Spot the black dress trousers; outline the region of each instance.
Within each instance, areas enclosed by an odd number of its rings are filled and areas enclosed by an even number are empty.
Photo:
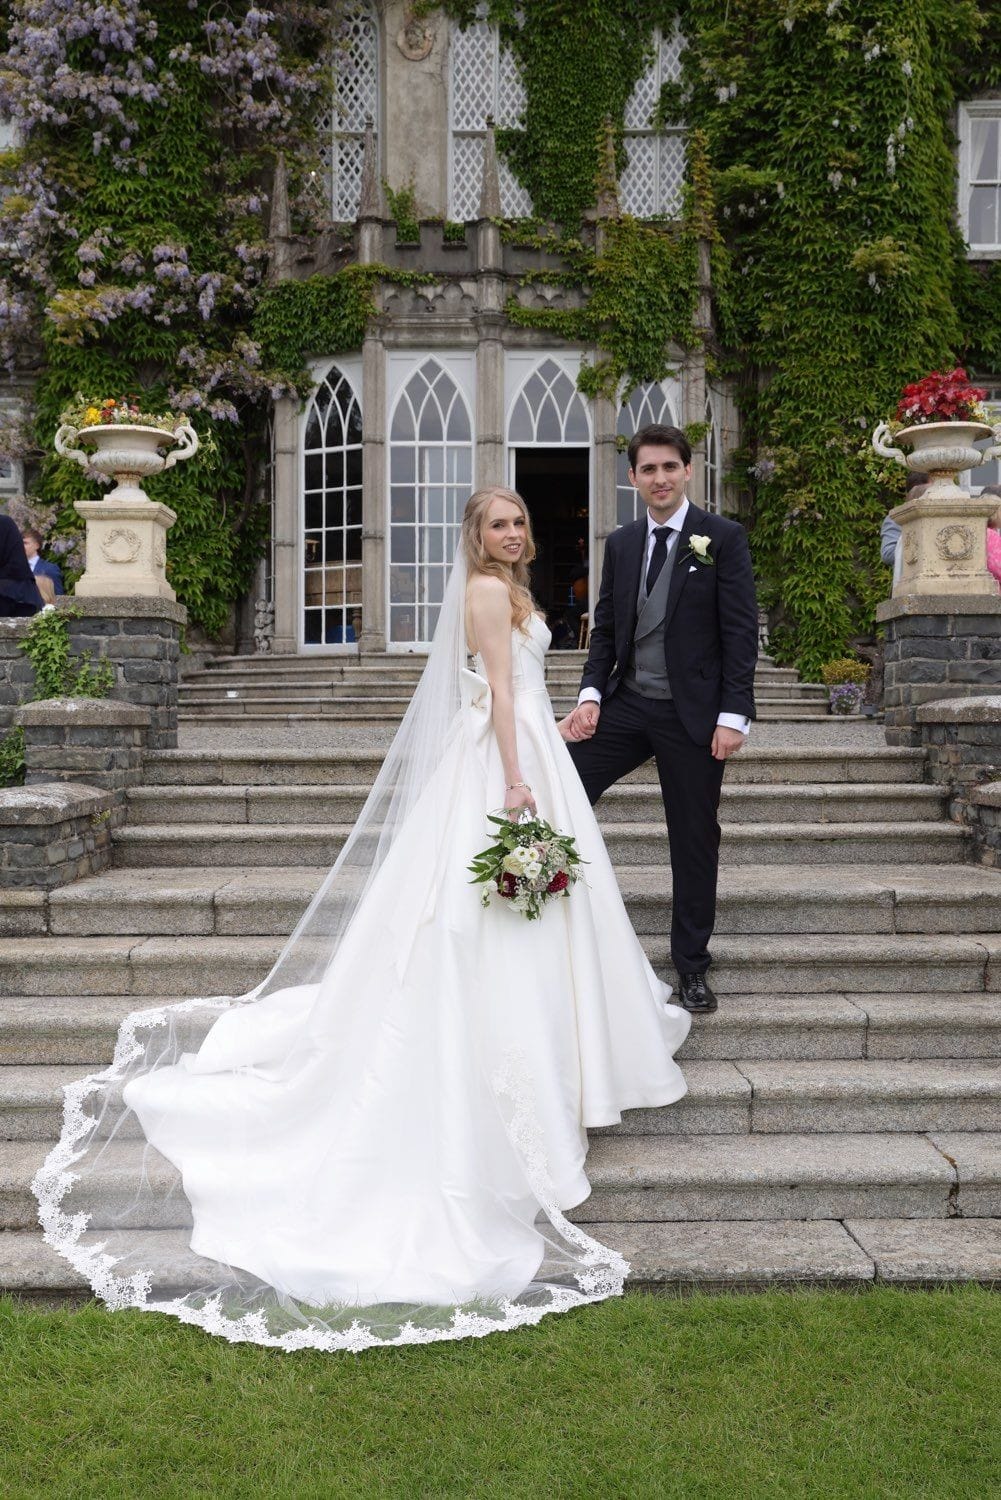
[[[652,757],[656,761],[669,837],[673,884],[672,907],[671,957],[679,974],[704,973],[711,963],[708,945],[714,927],[720,839],[718,811],[725,762],[714,759],[707,746],[695,744],[683,727],[672,701],[646,698],[622,686],[602,703],[598,729],[591,739],[567,744],[592,806],[608,788]]]

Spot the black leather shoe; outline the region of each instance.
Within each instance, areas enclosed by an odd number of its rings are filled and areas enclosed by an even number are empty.
[[[717,998],[707,983],[704,973],[680,975],[680,985],[679,1004],[690,1013],[711,1013],[716,1011],[718,1007]]]

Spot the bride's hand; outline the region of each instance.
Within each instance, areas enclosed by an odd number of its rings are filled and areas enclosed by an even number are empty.
[[[556,727],[561,737],[565,742],[569,742],[573,741],[575,737],[572,728],[574,714],[572,712],[557,722]]]
[[[505,810],[512,819],[516,819],[521,812],[526,809],[535,817],[537,810],[535,800],[529,787],[515,786],[506,790],[504,801]]]

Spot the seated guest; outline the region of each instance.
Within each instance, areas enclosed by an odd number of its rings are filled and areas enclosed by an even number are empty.
[[[43,539],[41,534],[36,528],[25,528],[22,533],[24,549],[34,577],[45,576],[52,580],[55,595],[66,594],[61,570],[58,565],[41,558],[40,551]]]
[[[42,601],[28,563],[20,532],[14,521],[6,515],[0,515],[0,616],[7,617],[35,615],[42,607]]]

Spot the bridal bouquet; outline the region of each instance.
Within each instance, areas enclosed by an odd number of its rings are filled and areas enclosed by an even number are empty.
[[[504,815],[489,815],[489,821],[498,828],[489,846],[475,857],[469,867],[474,883],[483,883],[482,903],[488,907],[492,889],[530,920],[538,918],[548,900],[565,895],[581,876],[581,859],[572,836],[559,834],[543,819],[524,815],[517,822]]]

